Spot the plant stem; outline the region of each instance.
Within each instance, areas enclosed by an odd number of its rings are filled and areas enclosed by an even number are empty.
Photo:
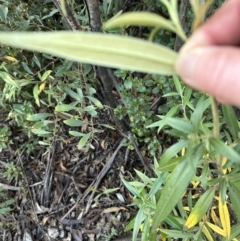
[[[214,137],[219,139],[220,135],[220,127],[219,120],[218,107],[216,99],[214,97],[210,96],[211,101],[211,105],[213,120],[213,135]],[[217,164],[216,162],[219,171],[222,172],[222,165],[223,157],[219,154],[217,157]]]
[[[219,120],[218,109],[217,102],[214,97],[210,96],[211,102],[211,106],[213,118],[213,134],[215,138],[219,138],[220,134],[219,127],[220,129]]]

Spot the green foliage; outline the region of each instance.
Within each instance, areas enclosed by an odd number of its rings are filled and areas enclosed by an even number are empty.
[[[0,128],[0,150],[6,148],[8,143],[9,143],[9,138],[11,134],[11,132],[7,126],[3,126],[5,127]]]
[[[21,167],[17,166],[12,162],[9,163],[7,163],[6,166],[6,172],[5,170],[4,175],[9,181],[11,178],[15,178],[17,181],[22,174],[22,170]]]
[[[0,200],[1,198],[0,207],[0,215],[6,216],[8,213],[12,211],[11,204],[13,204],[14,200],[12,199],[8,199],[6,200],[4,192],[2,188],[0,186]],[[0,222],[0,226],[3,226],[3,224],[4,223]]]
[[[139,144],[145,143],[148,154],[154,157],[154,178],[136,170],[137,178],[128,181],[121,177],[122,181],[133,197],[132,205],[138,206],[138,212],[131,222],[126,226],[126,230],[133,230],[133,241],[135,241],[139,232],[141,232],[141,240],[156,240],[160,234],[163,241],[178,238],[184,240],[215,240],[218,235],[224,240],[240,239],[239,225],[240,219],[239,201],[240,197],[240,159],[239,122],[232,107],[223,105],[220,110],[214,100],[201,93],[194,92],[183,84],[176,75],[173,66],[178,54],[169,49],[174,46],[175,34],[186,40],[185,31],[195,30],[201,23],[211,1],[207,1],[202,10],[198,1],[192,1],[193,12],[188,11],[188,16],[191,21],[183,29],[178,18],[178,0],[146,1],[146,11],[154,11],[157,6],[161,11],[163,17],[145,12],[138,13],[140,3],[133,7],[136,12],[118,16],[121,4],[119,0],[102,2],[103,19],[113,18],[103,26],[107,28],[113,28],[112,32],[124,35],[134,33],[128,26],[143,26],[149,40],[156,43],[150,43],[145,40],[139,40],[124,36],[113,36],[101,34],[58,32],[33,34],[1,33],[0,42],[11,45],[44,52],[44,54],[29,53],[5,47],[1,52],[2,63],[0,67],[0,103],[3,108],[10,109],[9,118],[30,137],[38,137],[35,141],[27,145],[30,152],[37,143],[48,146],[54,136],[58,136],[59,122],[67,126],[69,134],[79,139],[78,148],[87,152],[91,147],[91,141],[94,137],[96,124],[92,121],[98,117],[98,112],[105,107],[97,97],[97,86],[90,64],[84,64],[80,67],[73,60],[122,68],[114,73],[123,82],[118,85],[122,103],[115,111],[119,119],[128,116],[132,133]],[[1,30],[53,30],[62,28],[61,22],[52,17],[58,13],[51,5],[49,9],[47,1],[43,4],[43,12],[35,14],[40,3],[27,4],[16,0],[16,7],[10,2],[6,2],[0,6]],[[4,177],[18,179],[21,174],[21,169],[10,162]],[[4,127],[0,132],[1,139],[0,147],[5,148],[10,134],[9,129]],[[123,68],[136,71],[155,73],[139,77]],[[167,98],[155,110],[151,103],[158,98]],[[86,13],[77,16],[85,25],[87,21]],[[113,230],[105,239],[109,240],[117,233]],[[63,61],[48,54],[69,58]],[[84,13],[80,3],[76,8],[79,12]],[[96,127],[111,127],[100,123]],[[10,203],[3,203],[1,207],[8,207]],[[214,7],[218,6],[220,1],[216,1]],[[11,209],[3,209],[6,214]],[[164,148],[161,154],[160,143]],[[160,46],[156,42],[169,47]]]

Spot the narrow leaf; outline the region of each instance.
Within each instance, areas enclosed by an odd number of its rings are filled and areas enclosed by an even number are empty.
[[[231,203],[233,207],[235,214],[238,220],[239,223],[240,221],[240,207],[239,203],[240,197],[240,193],[239,189],[235,187],[236,186],[231,183],[228,190],[229,190],[229,192]]]
[[[202,23],[204,19],[207,12],[214,0],[206,0],[204,4],[204,5],[199,8],[199,5],[197,10],[196,8],[195,10],[196,5],[192,5],[195,12],[195,17],[192,25],[192,29],[193,31],[197,29]]]
[[[121,180],[128,190],[135,196],[141,198],[141,196],[137,189],[136,189],[131,185],[121,176],[120,175]]]
[[[17,83],[16,84],[16,80],[15,82],[8,73],[1,71],[0,72],[0,78],[2,78],[6,83],[15,87],[19,87]]]
[[[51,133],[51,132],[40,129],[32,129],[31,131],[35,134],[42,136],[40,135],[46,135]]]
[[[34,114],[27,117],[27,120],[32,121],[37,121],[46,119],[47,117],[54,116],[52,114],[48,113],[37,113],[39,114]]]
[[[194,128],[193,125],[192,125],[188,122],[182,119],[178,118],[175,118],[168,117],[164,118],[164,119],[168,125],[169,125],[173,128],[184,133],[189,134],[194,132]]]
[[[215,188],[210,188],[212,189],[207,190],[199,199],[195,205],[185,224],[185,228],[188,229],[189,229],[196,225],[202,218],[209,208],[213,200],[215,192]]]
[[[55,107],[55,111],[61,112],[73,110],[77,108],[78,107],[76,107],[72,105],[62,104],[63,105],[59,105]]]
[[[22,62],[22,65],[25,71],[30,74],[33,75],[33,73],[25,62]]]
[[[121,15],[117,17],[114,17],[108,21],[103,25],[103,29],[105,30],[117,27],[139,26],[141,26],[156,27],[170,30],[174,32],[175,28],[172,22],[156,14],[148,12],[133,12],[129,13],[126,13]]]
[[[214,240],[211,234],[205,225],[201,222],[200,223],[200,224],[202,231],[207,238],[208,241],[214,241]]]
[[[227,238],[229,238],[231,233],[230,218],[227,205],[225,200],[224,204],[221,197],[219,197],[219,210],[220,218],[224,232],[224,236]]]
[[[69,88],[65,88],[66,93],[76,100],[80,102],[81,102],[82,98],[82,96],[80,96],[80,95]]]
[[[177,91],[180,96],[182,96],[182,90],[183,92],[182,87],[182,86],[179,79],[175,74],[173,77],[174,84]]]
[[[133,232],[132,241],[136,241],[137,239],[137,237],[141,223],[143,222],[145,217],[144,212],[144,206],[141,206],[136,216],[135,222],[134,225]]]
[[[178,238],[186,238],[190,239],[189,238],[193,237],[193,234],[189,233],[183,233],[182,231],[176,230],[164,229],[160,229],[161,232],[165,234],[169,237]]]
[[[166,150],[161,157],[159,163],[159,168],[161,168],[167,165],[168,165],[168,163],[171,159],[173,157],[177,155],[182,149],[188,145],[189,141],[190,140],[180,140],[180,141],[176,143]]]
[[[52,70],[47,70],[49,71],[45,71],[41,78],[41,81],[45,81],[49,76],[51,74]]]
[[[207,224],[212,230],[221,235],[224,236],[225,234],[224,230],[217,226],[209,222],[206,222]]]
[[[81,125],[86,124],[86,122],[78,120],[70,119],[62,121],[66,124],[66,125],[74,127],[83,126]]]
[[[170,175],[161,193],[160,199],[158,200],[156,209],[155,214],[153,218],[153,223],[152,230],[155,230],[161,223],[169,214],[181,198],[181,197],[188,185],[194,173],[199,161],[201,157],[202,147],[198,145],[194,150],[188,149],[188,155],[184,156],[183,160],[178,164]]]
[[[34,51],[38,51],[74,61],[87,63],[115,68],[137,71],[170,75],[175,73],[174,66],[177,57],[177,53],[166,47],[146,41],[130,37],[113,35],[100,33],[73,32],[69,31],[54,31],[52,32],[40,32],[28,33],[16,32],[10,33],[2,32],[0,36],[0,43],[15,47]]]
[[[240,157],[239,153],[238,153],[232,148],[224,144],[221,140],[215,138],[211,138],[209,139],[211,146],[212,144],[213,149],[217,151],[220,154],[225,157],[227,157],[227,159],[234,163],[240,163]]]
[[[80,137],[84,136],[84,134],[76,131],[69,131],[69,134],[76,137]]]
[[[235,113],[233,109],[233,107],[226,105],[222,105],[223,116],[228,128],[229,128],[231,134],[234,140],[236,140],[238,138],[238,134],[239,130],[238,121]]]
[[[103,106],[99,100],[91,96],[86,96],[95,106],[101,109],[103,108]]]
[[[84,147],[89,139],[91,135],[91,133],[86,133],[88,134],[84,134],[80,140],[78,144],[78,149],[80,149]]]
[[[36,103],[39,108],[40,106],[40,101],[38,93],[39,91],[39,86],[40,85],[36,84],[33,89],[33,95],[35,100],[35,104]]]

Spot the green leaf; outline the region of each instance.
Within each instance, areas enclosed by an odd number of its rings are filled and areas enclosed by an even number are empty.
[[[165,151],[161,157],[159,163],[159,168],[163,168],[163,167],[167,166],[172,157],[175,157],[182,149],[188,145],[189,141],[190,140],[182,140],[178,141],[178,142],[174,144]]]
[[[137,236],[140,228],[140,226],[146,217],[146,215],[144,215],[144,206],[141,206],[136,216],[136,218],[134,224],[133,232],[132,241],[136,241],[137,240]]]
[[[182,195],[187,187],[195,172],[195,170],[202,155],[202,146],[198,146],[193,149],[192,150],[189,146],[187,154],[184,157],[182,161],[178,164],[170,175],[163,189],[162,190],[160,198],[157,203],[157,207],[153,219],[153,224],[152,229],[154,230],[159,227],[161,223],[170,213],[181,198]]]
[[[135,169],[136,174],[138,175],[145,184],[149,184],[147,183],[151,184],[153,181],[143,173]]]
[[[10,211],[11,213],[12,209],[8,207],[4,208],[0,208],[0,215],[7,215]]]
[[[70,119],[62,121],[66,124],[66,125],[74,127],[83,126],[81,125],[86,124],[86,122],[78,120]]]
[[[183,158],[184,157],[179,156],[181,157],[175,157],[170,159],[166,162],[159,166],[158,170],[161,172],[172,172],[173,170],[176,166]]]
[[[131,78],[127,78],[124,82],[124,87],[127,89],[131,89],[132,87],[132,85],[133,83]]]
[[[148,197],[151,197],[157,193],[160,189],[167,177],[167,173],[161,173],[159,176],[154,182],[151,187],[150,191],[148,195],[150,196]]]
[[[69,134],[76,137],[80,137],[84,136],[84,133],[82,133],[75,131],[69,131]]]
[[[1,71],[0,72],[0,78],[2,78],[6,83],[15,87],[19,88],[19,86],[16,81],[14,81],[8,73]]]
[[[160,231],[165,234],[169,237],[176,238],[187,238],[189,241],[189,238],[193,237],[194,234],[188,233],[183,233],[182,231],[176,230],[162,229],[161,227]]]
[[[84,134],[80,140],[78,144],[78,149],[81,149],[85,146],[91,135],[91,133],[86,133],[88,134]]]
[[[124,230],[125,232],[130,230],[133,229],[136,218],[137,217],[133,218],[125,227]]]
[[[86,96],[95,106],[101,109],[103,108],[103,106],[99,100],[91,96]]]
[[[40,136],[50,134],[51,132],[40,129],[32,129],[31,131],[35,134],[39,135]]]
[[[40,69],[41,67],[41,66],[40,62],[36,56],[34,54],[33,59],[33,60]]]
[[[25,62],[22,62],[22,65],[25,71],[30,74],[33,75],[33,73]]]
[[[106,124],[100,124],[100,126],[102,126],[112,130],[116,130],[115,129],[113,126]]]
[[[146,127],[149,128],[158,127],[158,133],[166,124],[165,119],[166,117],[170,117],[174,115],[177,111],[179,109],[180,105],[175,105],[177,106],[172,107],[168,113],[167,112],[166,116],[164,116],[158,115],[159,118],[161,118],[161,120],[153,123],[154,124],[152,124]]]
[[[166,223],[171,226],[171,228],[175,229],[182,230],[183,225],[185,222],[185,220],[179,217],[174,216],[170,214],[165,220]]]
[[[8,7],[1,5],[0,6],[0,16],[4,21],[7,20],[8,11]]]
[[[121,14],[121,15],[117,17],[114,17],[105,23],[103,25],[103,29],[105,30],[117,27],[139,26],[141,26],[156,27],[170,30],[174,32],[175,28],[171,21],[168,20],[156,14],[148,12],[132,12],[130,13]]]
[[[45,81],[50,75],[52,71],[53,70],[47,70],[49,71],[45,71],[41,78],[41,81]]]
[[[113,35],[100,33],[95,33],[64,31],[54,31],[50,32],[36,32],[32,33],[26,32],[25,33],[19,32],[1,32],[0,39],[0,43],[3,44],[24,49],[41,52],[68,59],[74,61],[122,69],[160,74],[170,75],[175,74],[174,64],[177,58],[177,53],[166,47],[146,41],[130,37]]]
[[[148,237],[150,233],[150,232],[151,216],[149,216],[151,215],[147,216],[144,222],[143,227],[141,238],[142,241],[148,240]]]
[[[223,116],[228,128],[229,128],[231,134],[234,140],[236,140],[238,137],[239,130],[238,121],[235,113],[233,109],[233,107],[226,105],[222,105]]]
[[[232,148],[226,145],[220,140],[216,138],[210,138],[209,141],[215,151],[216,151],[220,154],[225,157],[232,163],[240,163],[240,157],[239,153],[238,153]]]
[[[185,224],[185,229],[189,229],[196,225],[202,218],[209,208],[212,203],[214,196],[215,192],[215,188],[210,188],[212,189],[207,190],[199,199],[195,205],[187,220]]]
[[[180,82],[179,78],[175,75],[174,74],[173,79],[176,89],[180,96],[182,96],[182,92],[183,92],[181,83]]]
[[[54,115],[47,113],[37,113],[39,114],[34,114],[27,117],[27,120],[32,121],[37,121],[46,119],[46,118]]]
[[[240,222],[240,207],[239,203],[240,197],[240,192],[238,188],[236,188],[236,186],[230,183],[229,188],[228,187],[230,197],[231,203],[233,207],[234,212],[237,218],[238,222]]]
[[[182,119],[178,118],[175,118],[168,117],[164,118],[165,122],[172,127],[172,128],[182,132],[188,134],[194,133],[194,129],[193,125],[186,121]]]
[[[40,101],[38,93],[39,89],[39,85],[37,84],[36,84],[33,89],[33,95],[35,100],[35,104],[36,103],[39,108],[40,106]]]
[[[80,95],[69,88],[65,88],[66,93],[73,98],[81,103],[82,101],[82,96],[80,96]]]
[[[203,113],[205,111],[204,106],[204,99],[205,98],[201,97],[197,104],[197,105],[192,115],[191,116],[191,121],[194,127],[195,131],[199,130],[200,125],[202,121]]]
[[[141,198],[141,196],[137,189],[135,188],[131,185],[121,176],[120,175],[121,180],[128,190],[135,196]]]
[[[62,104],[63,105],[59,105],[55,107],[55,111],[61,112],[73,110],[78,108],[72,105]]]

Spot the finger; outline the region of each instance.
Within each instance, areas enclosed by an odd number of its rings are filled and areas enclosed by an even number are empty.
[[[221,102],[227,104],[231,104],[240,106],[240,49],[233,47],[200,47],[187,54],[180,55],[180,57],[177,61],[176,66],[176,70],[178,74],[182,77],[187,84],[193,88],[210,94],[214,96]]]
[[[204,46],[209,45],[236,45],[234,46],[240,45],[240,33],[239,29],[240,21],[240,0],[230,0],[213,15],[210,19],[191,36],[180,52],[184,52],[196,47]]]
[[[240,42],[240,33],[239,29],[240,21],[240,1],[238,0],[230,0],[216,12],[213,16],[207,23],[203,25],[201,31],[205,32],[205,34],[208,38],[209,44],[214,45],[238,45]]]

